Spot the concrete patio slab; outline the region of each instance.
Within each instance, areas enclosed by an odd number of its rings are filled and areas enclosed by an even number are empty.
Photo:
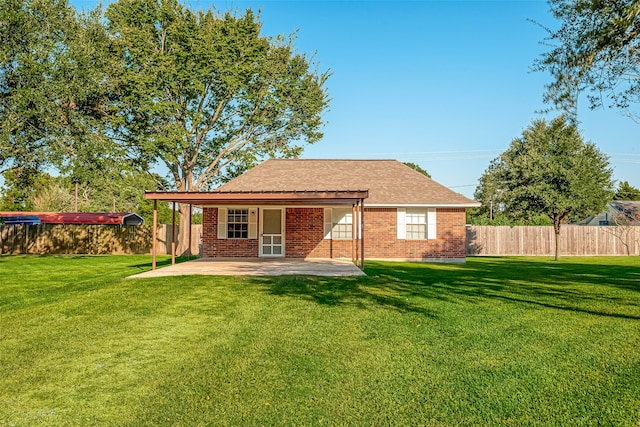
[[[202,258],[195,260],[189,261],[134,275],[127,278],[146,278],[187,275],[230,275],[234,276],[241,275],[266,276],[293,275],[338,276],[361,276],[366,275],[349,260],[327,259],[268,259],[264,258],[236,259]]]

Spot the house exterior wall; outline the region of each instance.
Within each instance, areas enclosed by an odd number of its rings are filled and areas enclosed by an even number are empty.
[[[393,208],[375,208],[365,208],[364,220],[365,258],[416,260],[465,259],[466,232],[465,225],[465,208],[438,208],[436,214],[436,239],[418,240],[397,239],[397,210]],[[290,258],[354,258],[352,240],[324,239],[324,208],[285,208],[285,257]],[[218,239],[217,224],[218,208],[203,208],[203,257],[258,257],[258,239]]]
[[[235,257],[258,257],[258,239],[218,239],[218,233],[217,229],[218,223],[218,208],[203,208],[203,231],[202,242],[203,248],[202,253],[204,258]]]
[[[422,260],[435,259],[464,259],[466,248],[466,217],[464,208],[437,208],[436,213],[436,238],[427,240],[397,239],[397,210],[393,208],[365,208],[364,222],[365,258],[396,259]]]

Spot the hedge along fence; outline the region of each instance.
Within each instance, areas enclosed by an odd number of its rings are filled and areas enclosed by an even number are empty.
[[[512,255],[553,256],[555,252],[555,240],[553,226],[473,226],[467,225],[467,255]],[[561,255],[576,256],[619,255],[623,256],[640,255],[640,226],[593,226],[563,225],[561,229],[559,250]]]
[[[39,225],[8,225],[0,226],[0,254],[145,254],[151,252],[152,236],[152,226],[92,225],[58,225],[43,224]],[[171,240],[172,234],[170,225],[159,225],[156,248],[158,254],[171,254]],[[202,230],[202,225],[193,225],[191,250],[191,254],[198,254]],[[184,242],[184,248],[176,241],[178,255],[185,253],[187,242]],[[177,239],[178,231],[176,225],[175,235]]]

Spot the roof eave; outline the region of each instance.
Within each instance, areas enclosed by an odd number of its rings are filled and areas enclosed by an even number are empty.
[[[368,197],[368,190],[338,190],[334,191],[302,191],[222,192],[218,191],[208,192],[145,192],[145,198],[151,200],[157,200],[198,205],[217,204],[236,204],[240,205],[261,204],[288,204],[292,203],[299,204],[352,204]]]
[[[470,202],[468,203],[369,203],[365,205],[368,207],[378,207],[382,208],[403,207],[422,207],[445,208],[476,208],[481,206],[481,203],[477,202]]]

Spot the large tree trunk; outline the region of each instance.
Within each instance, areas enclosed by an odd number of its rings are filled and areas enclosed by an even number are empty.
[[[190,221],[190,204],[178,204],[179,218],[179,227],[178,231],[176,251],[176,255],[185,256],[190,254],[189,249],[189,230],[191,226]],[[192,240],[194,237],[192,234]]]

